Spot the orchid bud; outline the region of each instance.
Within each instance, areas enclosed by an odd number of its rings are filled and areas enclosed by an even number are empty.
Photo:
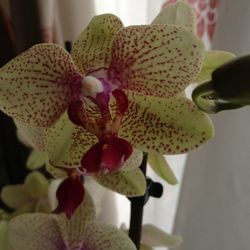
[[[243,105],[250,105],[250,55],[248,55],[237,59],[225,64],[217,69],[212,73],[212,83],[213,87],[219,98],[226,101],[236,104]]]
[[[193,91],[192,96],[193,100],[199,108],[208,113],[216,113],[223,110],[236,109],[250,104],[250,55],[242,57],[225,64],[213,71],[212,76],[212,80],[204,83],[200,85]]]

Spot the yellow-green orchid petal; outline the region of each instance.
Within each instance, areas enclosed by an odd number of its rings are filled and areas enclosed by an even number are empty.
[[[92,134],[83,128],[79,126],[74,125],[68,118],[67,113],[64,113],[62,117],[50,128],[46,130],[46,142],[48,155],[49,159],[49,163],[53,166],[58,167],[66,167],[70,168],[75,167],[80,167],[80,161],[85,152],[93,145],[97,142],[96,136]]]
[[[43,197],[46,197],[48,193],[49,182],[48,181],[41,173],[37,171],[33,171],[27,176],[25,180],[24,185],[28,191],[31,197],[31,198],[35,199]]]
[[[12,60],[0,69],[0,104],[1,108],[5,113],[19,121],[21,121],[35,126],[46,127],[51,126],[67,108],[68,104],[72,97],[72,83],[70,86],[69,82],[74,82],[76,78],[80,77],[74,65],[70,55],[62,48],[60,46],[53,44],[37,44]]]
[[[4,203],[11,208],[16,209],[31,201],[31,198],[26,188],[22,184],[18,185],[10,185],[3,187],[2,191],[1,192],[1,198]]]
[[[153,250],[153,248],[143,244],[140,245],[140,250]]]
[[[45,167],[48,172],[55,178],[62,179],[66,178],[68,176],[67,173],[64,168],[56,167],[49,163],[51,162],[47,161]]]
[[[168,24],[177,25],[188,28],[190,31],[195,33],[196,29],[196,15],[193,8],[188,4],[184,2],[178,2],[176,3],[167,5],[165,8],[163,8],[156,18],[153,20],[152,24]]]
[[[48,200],[48,191],[49,185],[48,181],[42,174],[37,171],[29,173],[26,178],[24,184],[16,185],[11,185],[7,186],[2,189],[1,197],[4,203],[15,210],[11,215],[11,218],[21,214],[31,212],[37,212],[35,211],[43,212],[47,212],[51,211],[51,209]]]
[[[47,197],[43,199],[40,199],[36,204],[34,211],[36,214],[36,212],[39,213],[49,213],[54,210],[51,209],[51,203],[50,205],[49,201]]]
[[[142,226],[142,235],[141,242],[145,245],[149,247],[175,247],[181,244],[182,240],[182,238],[178,236],[169,234],[151,224],[147,224]]]
[[[61,214],[57,216],[58,222],[62,236],[64,240],[70,248],[75,249],[83,239],[87,225],[92,223],[95,218],[95,211],[94,204],[90,196],[86,190],[84,199],[82,203],[77,209],[73,216],[72,216],[70,220],[66,218],[65,214]]]
[[[32,250],[44,249],[52,250],[67,249],[61,235],[59,226],[58,226],[56,218],[52,215],[50,215],[39,213],[35,213],[33,214],[26,214],[18,216],[12,219],[9,224],[8,231],[8,241],[12,250],[21,250],[19,249]]]
[[[120,30],[115,36],[112,49],[112,58],[110,66],[108,70],[108,80],[120,88],[127,89],[146,95],[151,95],[165,98],[173,96],[183,90],[195,79],[201,68],[204,55],[204,44],[197,38],[195,34],[180,26],[168,25],[146,25],[144,26],[131,26]]]
[[[4,220],[0,220],[0,250],[7,250],[7,235],[8,221]]]
[[[109,66],[111,59],[111,49],[114,35],[123,27],[123,25],[119,18],[111,14],[103,14],[105,15],[100,15],[93,18],[88,26],[79,36],[76,41],[73,45],[71,54],[74,61],[78,69],[81,73],[86,75],[100,69],[105,69]]]
[[[121,169],[121,171],[131,171],[133,169],[137,168],[141,165],[143,158],[143,152],[140,150],[134,148],[133,151],[132,155],[125,161]]]
[[[69,221],[64,215],[29,214],[19,216],[11,220],[8,229],[8,240],[13,250],[18,250],[23,249],[30,250],[39,249],[60,250],[64,249],[73,250],[91,249],[92,250],[114,250],[118,249],[123,250],[134,250],[136,249],[132,242],[124,233],[110,225],[105,225],[95,221],[94,218],[94,212],[93,203],[87,193],[83,203]]]
[[[141,170],[139,169],[132,169],[134,170],[123,172],[125,171],[121,171],[111,172],[107,174],[103,175],[98,175],[94,177],[98,183],[114,191],[130,197],[139,196],[140,196],[144,195],[146,188],[146,182],[145,177]]]
[[[0,209],[0,220],[8,220],[10,215],[10,214],[3,209]]]
[[[115,250],[119,249],[124,250],[136,250],[136,247],[127,235],[113,226],[109,225],[102,224],[98,222],[94,222],[91,226],[87,227],[84,237],[86,239],[83,244],[83,249],[104,250]]]
[[[26,162],[26,164],[27,168],[31,170],[35,170],[45,165],[45,164],[47,160],[47,153],[42,151],[40,151],[33,149],[35,150],[32,150]]]
[[[12,218],[13,218],[20,215],[28,213],[34,213],[36,210],[36,202],[34,200],[30,200],[32,201],[27,202],[15,210],[10,216]]]
[[[214,70],[223,64],[235,58],[235,55],[231,53],[224,51],[223,51],[210,50],[206,51],[204,60],[203,65],[199,74],[195,80],[194,82],[196,83],[200,83],[202,82],[211,80],[211,75]]]
[[[167,161],[163,155],[150,153],[148,155],[148,162],[153,170],[158,176],[162,178],[167,182],[172,185],[176,185],[178,182],[178,181],[175,176],[174,173],[169,165]]]
[[[39,151],[43,151],[45,150],[45,146],[44,135],[45,129],[43,128],[30,125],[30,124],[15,120],[14,121],[17,128],[17,135],[19,139],[22,143],[28,147],[30,147]]]
[[[119,131],[120,136],[127,139],[133,146],[142,150],[142,151],[163,154],[176,154],[183,153],[195,148],[209,140],[213,135],[213,127],[210,118],[196,107],[191,101],[184,97],[179,96],[167,99],[138,95],[131,92],[127,92],[130,102],[128,110],[123,119],[122,127]]]

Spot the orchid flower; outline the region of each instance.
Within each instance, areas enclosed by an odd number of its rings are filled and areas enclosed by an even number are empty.
[[[88,180],[91,181],[92,177],[84,178],[84,185],[74,168],[66,169],[53,166],[48,161],[47,153],[34,149],[27,160],[27,167],[33,169],[39,168],[44,163],[47,170],[56,178],[65,179],[64,183],[62,183],[58,192],[58,196],[59,202],[57,212],[64,211],[69,218],[73,214],[78,205],[82,202],[84,195],[84,189],[86,185],[88,189]],[[138,154],[139,150],[135,150],[135,157],[130,157],[125,163],[121,171],[112,172],[99,177],[102,185],[113,190],[114,191],[130,197],[143,195],[145,193],[146,185],[145,177],[140,169],[133,169],[141,164],[142,158],[142,154]],[[38,149],[41,150],[44,145],[41,130],[28,126],[19,123],[18,125],[19,139],[27,145],[35,145],[33,139],[37,140]],[[68,117],[64,115],[57,124],[55,131],[59,132],[58,137],[62,142],[64,152],[60,152],[67,157],[69,151],[67,146],[68,140],[68,135],[67,131],[71,131],[72,125],[75,129],[75,126],[65,118]],[[20,131],[24,132],[28,131],[32,136],[26,138]],[[67,126],[63,133],[60,127],[67,122]],[[50,144],[53,145],[53,139]],[[58,157],[55,153],[53,156]],[[91,189],[96,191],[97,188]],[[33,134],[32,131],[36,131]],[[89,144],[89,141],[85,142]]]
[[[37,213],[21,215],[11,220],[9,224],[7,237],[9,245],[8,250],[18,250],[22,249],[31,250],[38,249],[61,250],[85,250],[89,249],[94,250],[115,250],[119,249],[124,250],[131,250],[136,249],[129,237],[121,231],[110,225],[103,224],[95,220],[95,216],[94,207],[89,195],[86,193],[84,201],[69,221],[64,215],[42,214]]]
[[[161,13],[157,16],[153,22],[159,24],[159,23],[163,24],[165,23],[172,24],[184,27],[188,29],[194,33],[198,30],[197,26],[196,15],[194,9],[188,4],[183,1],[172,1],[175,3],[169,3],[162,9]],[[199,84],[205,81],[211,80],[211,76],[213,71],[218,67],[224,63],[229,61],[235,57],[233,54],[224,51],[208,50],[205,53],[205,58],[204,58],[201,70],[197,76],[192,83]],[[160,154],[154,153],[150,153],[148,156],[149,163],[155,173],[160,177],[170,184],[174,186],[178,182],[171,168],[165,158]]]
[[[41,173],[34,171],[27,176],[23,184],[17,185],[9,185],[2,188],[1,193],[1,200],[8,206],[14,210],[12,213],[8,213],[3,210],[0,210],[0,250],[7,250],[7,232],[10,219],[11,219],[21,214],[27,213],[40,212],[47,213],[51,211],[49,202],[48,193],[49,184],[45,177]]]
[[[17,216],[19,214],[30,212],[49,212],[51,211],[48,199],[48,193],[49,183],[47,179],[40,173],[35,171],[27,175],[25,179],[24,184],[10,185],[3,187],[1,194],[1,198],[4,203],[11,208],[15,210],[11,215],[11,217]]]
[[[34,149],[30,152],[30,153],[26,162],[26,165],[29,170],[35,170],[40,168],[46,164],[47,158],[47,153],[45,152],[41,152]]]
[[[140,175],[137,168],[142,158],[141,151],[165,154],[174,154],[183,153],[195,148],[209,139],[213,134],[212,126],[208,117],[196,108],[192,102],[179,94],[195,79],[201,68],[204,55],[204,46],[194,33],[185,27],[173,25],[157,24],[157,17],[153,25],[130,26],[124,28],[120,20],[115,15],[102,15],[93,18],[89,25],[78,38],[73,46],[71,55],[62,48],[53,44],[41,44],[33,47],[12,60],[0,70],[0,108],[15,119],[17,125],[30,140],[32,145],[48,152],[50,168],[56,178],[59,169],[67,169],[67,177],[58,190],[58,197],[70,190],[74,190],[78,193],[77,204],[82,201],[84,194],[83,186],[80,180],[82,174],[96,175],[96,179],[104,186],[113,187],[124,178],[123,172],[130,170],[125,175],[131,177],[136,174]],[[41,138],[36,131],[40,129]]]

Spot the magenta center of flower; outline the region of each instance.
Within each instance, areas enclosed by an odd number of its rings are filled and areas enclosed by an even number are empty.
[[[118,132],[121,125],[123,116],[128,108],[128,99],[125,93],[120,89],[115,89],[112,91],[111,87],[105,79],[91,76],[88,76],[82,79],[81,86],[82,86],[81,90],[80,98],[89,100],[98,107],[100,119],[97,119],[90,117],[87,111],[89,107],[87,107],[89,101],[83,101],[81,99],[70,104],[68,110],[69,117],[72,122],[79,126],[81,126],[97,136],[98,142],[89,149],[83,156],[81,160],[81,166],[78,170],[85,174],[105,173],[110,171],[114,171],[120,168],[132,153],[133,149],[130,143],[124,139],[118,137]],[[115,112],[110,112],[110,105],[111,95],[115,100]],[[113,104],[112,111],[114,108]]]

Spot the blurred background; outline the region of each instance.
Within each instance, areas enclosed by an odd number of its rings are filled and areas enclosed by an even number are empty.
[[[150,222],[169,232],[173,232],[182,236],[185,240],[178,250],[249,250],[250,219],[250,168],[249,164],[250,134],[248,130],[250,126],[250,111],[248,107],[239,110],[224,112],[211,116],[214,122],[216,135],[213,140],[201,148],[187,155],[167,156],[167,159],[180,182],[174,187],[164,183],[150,169],[147,174],[153,179],[164,184],[164,193],[161,199],[151,198],[145,208],[144,215],[144,222]],[[67,41],[74,42],[79,34],[87,25],[94,15],[104,13],[113,13],[120,17],[125,26],[139,24],[149,24],[158,13],[162,7],[177,0],[70,0],[0,0],[0,67],[16,55],[37,43],[44,42],[54,42],[64,46]],[[197,33],[204,42],[207,49],[225,50],[234,53],[238,56],[250,53],[250,2],[246,0],[187,0],[194,8],[197,15]],[[9,184],[21,183],[27,173],[25,163],[29,150],[18,141],[15,134],[15,127],[10,119],[1,113],[0,118],[0,187]],[[102,205],[104,211],[101,217],[108,222],[119,225],[124,221],[128,226],[129,216],[129,203],[127,199],[108,191],[103,192]]]

